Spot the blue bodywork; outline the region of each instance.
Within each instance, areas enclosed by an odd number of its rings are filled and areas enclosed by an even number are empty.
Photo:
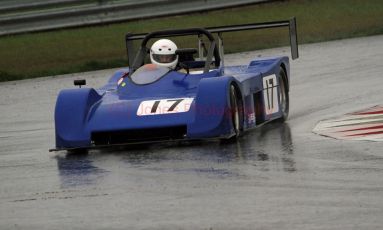
[[[282,117],[281,110],[268,115],[261,110],[256,112],[256,106],[258,102],[262,109],[265,103],[263,78],[272,75],[278,76],[282,68],[287,76],[286,82],[289,83],[289,57],[277,57],[268,59],[259,59],[251,61],[249,65],[224,67],[211,70],[207,73],[193,74],[187,74],[182,72],[170,71],[158,80],[150,84],[140,85],[134,83],[128,75],[129,68],[119,70],[110,78],[107,84],[98,89],[87,88],[69,89],[63,90],[59,93],[55,109],[56,149],[87,148],[97,145],[97,139],[101,138],[100,133],[109,135],[119,133],[129,133],[129,131],[151,132],[156,129],[164,128],[169,130],[175,127],[184,127],[185,132],[179,139],[227,138],[234,135],[234,129],[230,117],[227,113],[230,109],[229,89],[231,85],[235,86],[243,104],[243,122],[241,126],[243,131],[253,128],[260,124]],[[137,115],[140,104],[144,101],[167,99],[175,98],[194,98],[193,102],[187,112],[141,116]],[[132,143],[136,141],[150,141],[150,139],[126,139],[120,143]],[[278,78],[275,87],[279,95],[279,81],[282,79]],[[103,145],[113,144],[107,140],[99,142]]]
[[[289,58],[285,56],[257,59],[239,66],[225,66],[222,33],[257,29],[289,27],[291,53],[292,59],[299,58],[296,25],[296,18],[289,20],[207,28],[195,28],[157,31],[145,34],[127,34],[125,39],[128,53],[129,68],[121,69],[112,75],[106,85],[98,89],[89,88],[65,89],[59,93],[55,110],[56,150],[84,149],[114,145],[160,141],[206,139],[212,138],[227,139],[233,137],[238,137],[240,133],[276,119],[286,120],[288,113],[288,96],[290,77]],[[145,64],[149,50],[150,40],[173,36],[195,36],[198,40],[198,48],[177,49],[174,54],[178,56],[178,64],[174,70],[152,64]],[[133,41],[141,40],[137,53]],[[82,85],[86,81],[76,81],[75,84]],[[192,56],[198,52],[198,58]]]

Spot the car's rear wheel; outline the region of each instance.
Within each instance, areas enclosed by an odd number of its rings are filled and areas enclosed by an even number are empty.
[[[281,67],[279,74],[279,102],[280,108],[282,115],[278,120],[283,122],[283,121],[287,120],[289,113],[289,92],[288,88],[287,77],[285,72]]]
[[[230,87],[230,109],[231,121],[234,129],[235,135],[232,137],[236,138],[241,135],[243,122],[243,113],[242,108],[243,110],[242,102],[237,92],[237,90],[233,84]]]

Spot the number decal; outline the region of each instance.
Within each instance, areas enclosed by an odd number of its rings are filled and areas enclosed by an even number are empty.
[[[190,107],[194,99],[192,98],[177,98],[173,99],[167,99],[155,100],[145,101],[141,102],[139,107],[137,111],[137,116],[156,115],[162,114],[179,113],[186,112],[190,110]]]
[[[263,78],[263,88],[264,102],[266,115],[272,114],[278,112],[279,110],[278,96],[277,87],[277,82],[276,75],[272,74],[274,75],[267,76]]]
[[[170,112],[175,110],[174,109],[178,106],[177,105],[181,103],[184,99],[176,99],[174,100],[168,100],[169,102],[172,101],[174,102],[172,106],[170,107],[168,111]]]
[[[151,109],[151,113],[155,113],[157,110],[158,106],[160,102],[161,101],[155,101],[152,108]]]

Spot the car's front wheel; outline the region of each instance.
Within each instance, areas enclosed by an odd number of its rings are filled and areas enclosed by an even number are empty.
[[[234,138],[240,136],[242,130],[243,120],[243,113],[242,108],[243,110],[242,102],[240,98],[240,95],[238,95],[238,92],[233,83],[230,87],[230,112],[231,120],[234,130],[235,133]]]

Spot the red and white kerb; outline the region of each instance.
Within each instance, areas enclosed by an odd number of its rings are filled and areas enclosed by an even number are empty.
[[[317,134],[334,138],[338,139],[349,140],[358,140],[379,141],[383,141],[383,106],[376,106],[369,109],[365,110],[344,115],[343,117],[336,119],[322,121],[317,124],[313,131],[313,132]]]

